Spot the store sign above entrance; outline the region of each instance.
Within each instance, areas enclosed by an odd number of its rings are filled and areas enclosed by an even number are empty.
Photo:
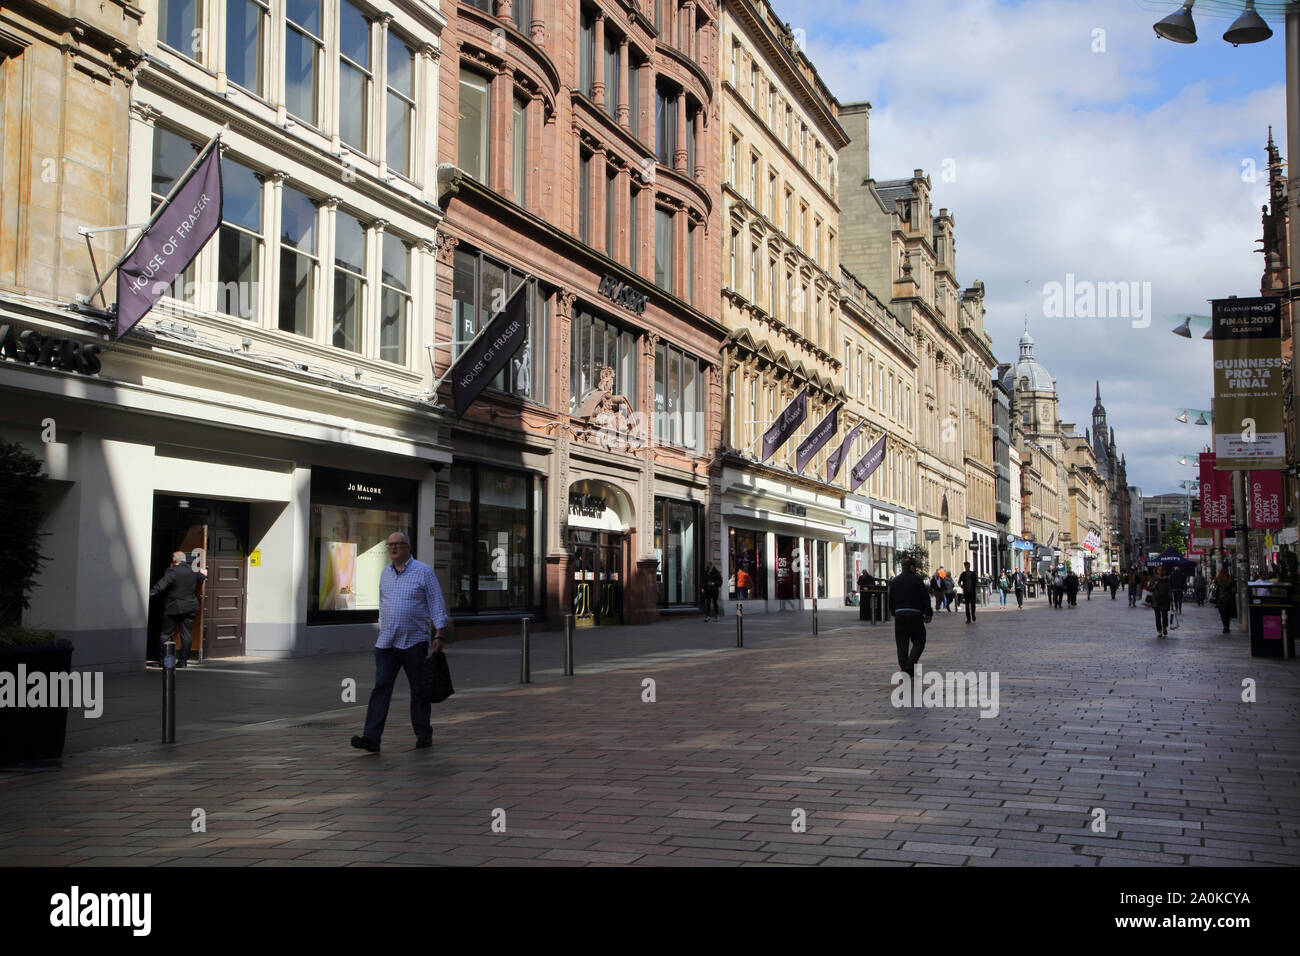
[[[83,343],[73,338],[57,338],[31,330],[21,330],[8,325],[0,326],[0,352],[5,358],[25,364],[31,364],[89,375],[99,374],[101,367],[100,356],[101,346],[93,343]]]
[[[643,315],[647,307],[647,296],[643,294],[612,276],[606,275],[602,279],[598,288],[599,294],[639,315]]]
[[[572,516],[594,518],[602,518],[607,508],[607,499],[601,496],[571,492],[569,496],[569,514]]]

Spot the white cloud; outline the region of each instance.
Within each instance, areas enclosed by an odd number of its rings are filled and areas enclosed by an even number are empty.
[[[988,329],[1000,359],[1012,362],[1026,311],[1040,359],[1058,379],[1064,420],[1090,425],[1094,379],[1100,379],[1110,421],[1130,465],[1129,480],[1150,492],[1168,490],[1192,473],[1175,460],[1208,440],[1209,429],[1173,423],[1176,406],[1208,407],[1212,384],[1208,343],[1177,338],[1168,333],[1180,313],[1207,314],[1209,298],[1257,294],[1262,260],[1255,252],[1267,190],[1263,176],[1252,185],[1241,181],[1241,160],[1252,157],[1261,170],[1267,126],[1285,129],[1281,63],[1261,62],[1258,89],[1227,93],[1212,80],[1183,84],[1193,68],[1176,59],[1198,49],[1157,42],[1150,25],[1160,16],[1127,0],[1094,3],[1026,2],[1014,6],[992,0],[871,0],[818,8],[816,22],[802,25],[803,9],[790,8],[791,25],[807,29],[809,56],[841,102],[872,101],[871,175],[878,180],[903,177],[920,167],[932,176],[934,208],[948,207],[956,217],[958,279],[965,287],[982,278],[987,288]],[[1069,274],[1085,280],[1151,282],[1154,317],[1150,328],[1137,329],[1123,319],[1051,319],[1044,317],[1042,287]],[[1105,29],[1105,53],[1093,53],[1094,29]],[[941,178],[945,158],[957,163],[954,183]],[[847,182],[840,187],[843,206],[854,202]]]

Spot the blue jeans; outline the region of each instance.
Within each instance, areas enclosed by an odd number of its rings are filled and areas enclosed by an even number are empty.
[[[1008,593],[1006,589],[1000,589],[1000,600],[1001,606],[1006,606]]]
[[[381,739],[384,729],[393,691],[399,670],[405,669],[411,691],[410,718],[417,739],[429,739],[432,735],[430,719],[431,703],[418,701],[417,689],[428,648],[426,641],[407,649],[375,648],[376,666],[375,686],[370,695],[365,723],[364,736],[378,743]]]

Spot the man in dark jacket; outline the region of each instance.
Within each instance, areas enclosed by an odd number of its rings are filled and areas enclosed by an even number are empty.
[[[875,587],[875,579],[868,569],[863,569],[859,575],[856,582],[859,593],[859,619],[864,621],[875,619],[870,613],[869,601],[873,599],[867,589]]]
[[[714,619],[720,617],[719,597],[722,584],[722,578],[720,572],[710,560],[707,566],[703,581],[704,611],[706,623],[710,618],[710,608]]]
[[[976,596],[979,583],[977,575],[971,570],[969,562],[964,562],[964,569],[957,583],[962,592],[966,616],[966,622],[971,623],[975,622],[976,602]]]
[[[915,572],[915,562],[909,557],[903,557],[902,562],[902,571],[888,583],[888,599],[890,612],[894,615],[896,644],[900,669],[910,676],[914,676],[914,667],[924,650],[926,642],[925,624],[930,622],[933,614],[926,582]]]
[[[203,575],[193,570],[187,562],[185,552],[177,551],[172,554],[172,564],[151,590],[151,597],[163,595],[165,620],[164,639],[179,630],[177,666],[185,668],[192,640],[190,627],[198,611],[196,592]]]
[[[1068,606],[1072,608],[1077,606],[1077,596],[1080,584],[1077,574],[1071,569],[1067,571],[1063,580],[1065,592],[1068,598]]]

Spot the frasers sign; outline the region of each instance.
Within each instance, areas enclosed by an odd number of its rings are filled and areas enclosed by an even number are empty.
[[[4,324],[0,329],[0,352],[5,358],[24,364],[53,368],[89,375],[98,374],[101,370],[101,346],[93,343],[83,343],[71,338],[58,338],[32,330],[22,330]]]

